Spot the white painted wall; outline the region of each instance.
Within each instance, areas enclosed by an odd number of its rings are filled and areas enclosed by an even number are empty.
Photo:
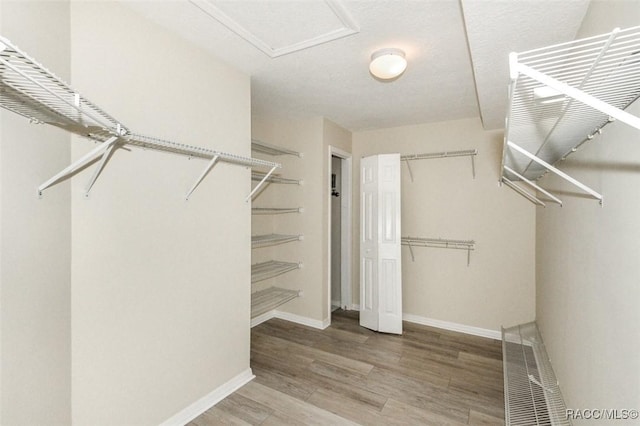
[[[72,181],[72,295],[73,423],[78,424],[158,424],[249,368],[250,234],[250,205],[243,200],[250,190],[249,169],[225,164],[217,165],[187,203],[183,196],[204,168],[206,161],[136,149],[116,152],[87,200],[81,195],[90,171],[79,174]],[[71,2],[72,78],[74,87],[137,132],[185,143],[250,156],[250,78],[232,69],[169,32],[145,20],[117,2]],[[89,141],[73,139],[72,157],[76,158],[94,146]]]
[[[70,280],[70,200],[69,183],[63,183],[50,189],[40,201],[36,195],[36,187],[66,166],[70,159],[70,135],[54,128],[29,124],[27,119],[2,109],[0,113],[0,397],[0,425],[70,424],[71,375]],[[67,2],[35,1],[1,1],[0,6],[0,33],[65,79],[69,79],[69,6]]]
[[[403,235],[476,241],[476,249],[471,255],[471,263],[468,268],[466,251],[414,247],[416,261],[412,262],[408,248],[403,246],[403,309],[405,314],[491,330],[533,320],[535,309],[535,261],[535,210],[530,204],[512,191],[498,184],[503,132],[483,131],[479,118],[460,120],[353,133],[354,172],[359,173],[359,159],[364,156],[385,153],[413,154],[478,148],[479,153],[476,158],[476,179],[472,178],[471,161],[469,157],[423,160],[412,163],[415,181],[411,183],[406,165],[402,164],[402,221]],[[359,301],[359,239],[354,238],[353,299]],[[359,180],[354,180],[354,230],[359,228]]]
[[[576,188],[549,174],[541,180],[542,186],[560,193],[565,203],[563,208],[537,209],[537,321],[568,407],[575,409],[601,408],[620,409],[639,409],[640,396],[640,311],[637,304],[640,300],[639,229],[640,203],[635,195],[635,188],[640,187],[640,132],[622,123],[616,122],[605,127],[603,135],[596,138],[559,165],[561,169],[604,195],[604,206],[577,193]],[[611,31],[615,27],[625,28],[640,23],[640,8],[637,1],[601,2],[592,2],[578,37],[587,37]],[[640,105],[637,101],[627,111],[640,116]],[[574,423],[592,424],[592,420]],[[608,424],[603,419],[597,424]]]

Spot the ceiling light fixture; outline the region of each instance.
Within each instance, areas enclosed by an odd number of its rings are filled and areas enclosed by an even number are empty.
[[[371,62],[369,68],[372,75],[378,79],[383,80],[389,80],[397,78],[406,70],[407,64],[404,51],[396,48],[386,48],[375,51],[371,56]]]

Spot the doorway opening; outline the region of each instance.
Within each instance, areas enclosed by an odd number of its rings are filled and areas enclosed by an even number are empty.
[[[351,290],[351,177],[351,154],[329,146],[329,189],[328,193],[329,199],[329,257],[329,270],[328,296],[329,318],[336,309],[350,310],[352,305]]]

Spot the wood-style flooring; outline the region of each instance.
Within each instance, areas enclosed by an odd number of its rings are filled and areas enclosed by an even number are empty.
[[[358,325],[358,311],[338,311],[332,314],[332,325],[323,331],[276,319],[272,319],[252,329],[251,366],[256,378],[193,421],[190,426],[205,426],[222,424],[241,425],[341,425],[345,424],[382,425],[504,425],[504,407],[501,342],[404,322],[403,336],[375,333]]]

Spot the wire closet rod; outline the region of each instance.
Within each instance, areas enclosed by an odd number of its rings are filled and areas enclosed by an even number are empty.
[[[413,261],[415,262],[415,255],[414,257],[413,247],[420,247],[437,248],[467,250],[467,266],[470,266],[470,252],[475,250],[475,240],[458,240],[435,238],[413,237],[406,236],[408,237],[401,237],[401,244],[409,247],[410,253]]]
[[[44,190],[70,177],[95,161],[99,162],[84,192],[87,195],[115,149],[129,145],[192,157],[207,159],[209,163],[186,195],[187,199],[218,161],[249,167],[266,167],[270,169],[266,176],[271,175],[281,165],[277,163],[222,152],[206,148],[176,143],[133,133],[120,122],[85,98],[66,83],[5,38],[0,37],[0,106],[28,119],[33,123],[51,125],[100,143],[99,145],[38,187],[38,195],[41,196]],[[251,193],[246,199],[250,199]]]
[[[411,154],[401,156],[401,161],[405,161],[407,165],[410,176],[412,183],[414,179],[412,171],[410,164],[410,161],[418,160],[433,159],[446,158],[453,157],[470,156],[471,160],[472,168],[472,175],[475,180],[475,163],[474,158],[478,153],[477,149],[473,149],[469,150],[448,151],[431,153]]]

